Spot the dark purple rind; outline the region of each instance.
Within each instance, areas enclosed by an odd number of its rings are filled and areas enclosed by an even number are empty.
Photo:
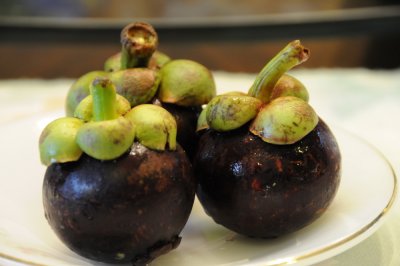
[[[300,141],[290,145],[279,145],[269,144],[249,132],[247,126],[225,133],[221,133],[211,130],[203,132],[199,142],[198,151],[194,160],[194,172],[199,183],[197,191],[197,195],[205,210],[216,222],[238,233],[253,237],[271,238],[280,236],[300,229],[314,221],[325,211],[332,201],[337,191],[340,182],[341,162],[341,155],[335,138],[325,123],[320,120],[316,128]]]
[[[196,133],[197,121],[199,115],[201,111],[201,107],[189,107],[179,106],[174,104],[162,103],[162,107],[164,108],[173,115],[177,123],[177,142],[181,145],[188,155],[191,160],[193,158],[196,151],[199,138],[198,134]]]
[[[138,143],[134,143],[130,152],[125,154],[117,159],[108,161],[99,161],[84,154],[77,162],[63,163],[56,163],[49,166],[46,172],[43,185],[43,203],[47,220],[60,239],[72,250],[85,257],[103,262],[116,263],[123,263],[130,262],[134,265],[143,265],[174,248],[179,244],[180,239],[179,235],[187,221],[193,205],[195,192],[195,183],[190,163],[183,149],[178,144],[177,151],[165,151],[161,152],[150,150]]]

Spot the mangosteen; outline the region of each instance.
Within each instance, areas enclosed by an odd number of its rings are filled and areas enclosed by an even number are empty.
[[[308,94],[301,82],[284,73],[291,68],[307,59],[310,52],[301,45],[299,41],[293,41],[272,59],[262,70],[247,94],[237,92],[220,95],[212,99],[199,117],[198,128],[201,132],[198,148],[194,160],[194,171],[198,182],[197,195],[206,213],[212,217],[214,221],[237,233],[253,237],[269,238],[276,237],[296,231],[311,223],[324,213],[334,198],[340,182],[341,164],[341,154],[334,136],[328,127],[308,103]]]
[[[190,162],[185,152],[176,141],[176,123],[172,115],[160,106],[148,104],[139,105],[121,115],[123,108],[119,108],[114,86],[108,79],[100,78],[94,81],[91,90],[91,103],[87,100],[76,110],[84,110],[88,105],[92,111],[78,111],[85,120],[69,117],[57,119],[49,124],[41,134],[39,147],[42,161],[47,167],[43,184],[43,203],[46,217],[50,225],[59,238],[73,251],[87,258],[108,263],[131,263],[135,265],[144,265],[161,255],[177,247],[181,239],[180,234],[187,221],[193,206],[196,186]]]

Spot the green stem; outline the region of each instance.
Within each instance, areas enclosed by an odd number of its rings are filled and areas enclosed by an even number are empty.
[[[147,67],[147,66],[152,55],[156,49],[158,44],[158,38],[157,34],[154,29],[150,24],[138,22],[136,23],[132,23],[128,25],[122,30],[121,35],[121,42],[122,46],[121,55],[121,69],[124,69],[138,67]]]
[[[290,43],[284,48],[271,60],[267,63],[258,75],[248,93],[249,96],[255,97],[266,103],[269,102],[271,93],[276,83],[282,75],[295,66],[307,60],[309,56],[309,50],[301,45],[300,41],[296,40]]]
[[[109,79],[103,77],[97,78],[93,81],[91,91],[93,99],[93,120],[96,121],[112,120],[118,117],[117,108],[116,96],[116,92],[115,87]]]

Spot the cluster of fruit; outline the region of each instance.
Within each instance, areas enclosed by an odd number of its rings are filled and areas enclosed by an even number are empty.
[[[79,78],[69,90],[66,102],[66,117],[57,119],[46,126],[39,139],[40,160],[47,166],[43,186],[43,201],[46,218],[57,235],[68,247],[82,256],[103,262],[145,264],[178,246],[181,239],[180,234],[190,215],[196,194],[207,213],[218,223],[238,233],[254,237],[274,237],[295,231],[310,223],[322,214],[334,197],[340,181],[340,153],[334,136],[308,103],[308,92],[302,83],[285,72],[308,58],[309,51],[297,41],[291,42],[264,67],[247,93],[233,92],[216,96],[216,88],[212,74],[205,66],[190,60],[174,60],[157,50],[158,40],[156,31],[148,23],[131,23],[121,31],[122,50],[105,61],[104,71],[92,71]]]

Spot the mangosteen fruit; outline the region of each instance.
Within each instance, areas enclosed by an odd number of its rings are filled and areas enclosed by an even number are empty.
[[[270,238],[276,237],[296,231],[311,223],[324,213],[333,200],[339,186],[341,169],[341,154],[334,136],[329,128],[308,103],[308,94],[305,88],[297,79],[285,74],[286,71],[307,59],[310,52],[301,45],[299,41],[292,41],[266,65],[257,77],[248,93],[230,93],[217,96],[210,101],[199,117],[198,126],[201,135],[194,161],[194,171],[198,182],[197,195],[206,213],[212,217],[214,221],[237,233],[252,237]]]
[[[159,256],[177,247],[181,239],[180,234],[188,219],[194,202],[196,184],[188,157],[184,151],[176,141],[176,123],[172,115],[159,106],[149,104],[139,105],[124,112],[117,98],[114,85],[106,77],[94,80],[91,90],[91,104],[83,102],[84,106],[76,109],[83,110],[88,106],[92,111],[80,111],[85,120],[74,117],[60,118],[50,123],[42,132],[39,143],[41,160],[47,167],[43,184],[43,202],[46,219],[53,230],[66,246],[78,254],[87,258],[106,263],[132,263],[132,265],[145,265]]]

